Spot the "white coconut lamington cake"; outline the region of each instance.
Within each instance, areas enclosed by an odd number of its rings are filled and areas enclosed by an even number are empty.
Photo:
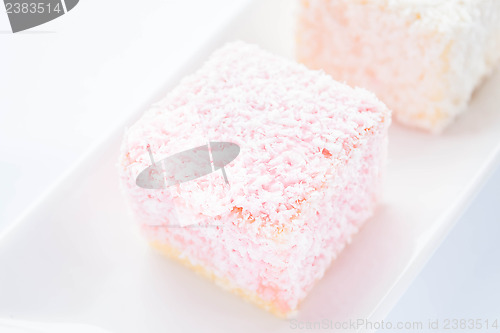
[[[152,246],[212,279],[218,284],[280,316],[290,315],[363,223],[372,215],[380,193],[381,177],[386,157],[387,129],[390,123],[390,111],[371,92],[336,82],[328,75],[267,52],[256,46],[236,41],[215,52],[200,70],[185,79],[162,100],[145,113],[125,134],[119,166],[123,188],[134,214]],[[148,149],[156,160],[166,159],[171,155],[214,142],[232,142],[240,147],[239,155],[225,166],[229,187],[220,171],[163,189],[148,189],[137,186],[137,176],[152,164]]]
[[[394,118],[404,124],[434,132],[440,132],[460,113],[466,108],[474,90],[485,77],[490,74],[500,59],[500,1],[496,0],[301,0],[298,19],[296,51],[298,60],[311,68],[322,68],[336,79],[352,85],[364,87],[374,92],[394,113]]]

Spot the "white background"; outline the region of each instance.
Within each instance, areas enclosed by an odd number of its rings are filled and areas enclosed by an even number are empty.
[[[204,39],[214,33],[237,8],[240,1],[216,0],[167,1],[173,14],[169,17],[155,18],[155,8],[165,2],[152,0],[137,2],[103,2],[103,13],[87,13],[84,0],[73,11],[57,20],[27,32],[14,35],[10,31],[6,14],[0,10],[0,173],[2,180],[0,191],[0,233],[9,225],[83,156],[86,151],[96,144],[117,124],[127,117],[130,103],[140,103],[159,87],[161,83],[148,80],[155,65],[166,72],[175,71],[175,65],[183,62],[191,50],[202,44]],[[500,168],[494,174],[452,232],[389,316],[390,321],[460,318],[500,319],[500,241]],[[172,29],[165,32],[165,39],[161,41],[150,41],[145,33],[139,35],[136,22],[142,22],[141,31],[154,28],[157,19],[170,20]],[[110,27],[105,31],[95,31],[87,26],[106,19]],[[127,50],[131,40],[140,40],[146,46],[139,51]],[[158,58],[156,50],[172,49],[167,58]],[[73,104],[66,99],[58,98],[59,94],[72,97]],[[120,11],[113,11],[113,6],[120,4]],[[109,17],[105,12],[115,12],[117,16]],[[69,25],[66,20],[82,23]]]

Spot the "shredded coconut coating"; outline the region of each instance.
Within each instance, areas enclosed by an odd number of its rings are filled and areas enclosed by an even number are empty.
[[[150,108],[125,134],[119,166],[122,185],[134,213],[151,242],[167,244],[180,252],[180,257],[216,276],[230,281],[231,286],[254,294],[281,315],[291,313],[364,221],[371,215],[377,199],[385,156],[387,129],[390,123],[390,111],[371,92],[339,83],[323,72],[310,70],[304,66],[271,54],[254,45],[235,41],[216,51],[200,70],[185,79],[161,101]],[[149,144],[156,160],[205,144],[209,141],[225,141],[239,144],[240,155],[225,167],[231,187],[226,187],[220,171],[164,190],[146,190],[135,185],[136,176],[151,164],[147,150]],[[176,228],[160,227],[174,223],[186,225],[187,221],[201,225],[218,225],[204,228]]]
[[[301,0],[297,18],[296,47],[297,59],[311,68],[325,70],[337,80],[373,91],[394,113],[394,118],[404,124],[437,133],[446,128],[459,114],[465,110],[474,91],[484,78],[491,74],[500,61],[500,1],[493,0]]]

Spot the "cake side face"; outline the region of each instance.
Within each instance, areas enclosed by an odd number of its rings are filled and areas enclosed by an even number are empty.
[[[314,69],[322,68],[336,79],[355,86],[362,86],[372,91],[394,111],[394,117],[402,123],[434,132],[440,132],[460,113],[466,108],[474,90],[485,76],[489,75],[500,60],[500,2],[492,0],[443,1],[331,0],[323,1],[301,0],[296,39],[296,54],[299,61]]]
[[[372,213],[376,202],[385,155],[387,130],[390,123],[390,111],[370,93],[362,89],[354,89],[334,81],[330,76],[268,53],[255,46],[237,42],[230,44],[217,51],[199,71],[183,80],[168,96],[152,107],[124,136],[119,166],[122,186],[132,209],[146,236],[157,248],[210,276],[219,283],[282,316],[293,312],[299,303],[360,226]],[[233,142],[241,148],[240,155],[225,167],[230,185],[226,186],[220,171],[166,189],[150,190],[138,187],[135,182],[137,175],[151,164],[147,149],[148,144],[157,160],[204,144],[208,141]],[[198,227],[178,228],[187,221]]]

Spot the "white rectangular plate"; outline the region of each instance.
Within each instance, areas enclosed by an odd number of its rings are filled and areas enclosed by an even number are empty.
[[[219,288],[180,265],[158,255],[143,242],[128,211],[118,187],[116,163],[124,124],[96,149],[49,194],[0,239],[0,318],[87,324],[118,332],[284,332],[292,330],[291,322],[279,319]],[[389,160],[384,197],[375,217],[370,220],[339,257],[303,303],[296,320],[305,321],[330,320],[334,322],[366,318],[373,321],[383,319],[440,243],[487,176],[498,165],[500,153],[500,115],[496,95],[500,88],[500,75],[496,72],[476,93],[466,113],[442,135],[436,136],[393,125],[390,131]],[[260,0],[253,3],[205,45],[175,77],[165,78],[165,93],[177,83],[179,78],[199,67],[211,52],[227,41],[238,39],[256,43],[276,53],[291,57],[293,34],[290,0],[268,1]]]

